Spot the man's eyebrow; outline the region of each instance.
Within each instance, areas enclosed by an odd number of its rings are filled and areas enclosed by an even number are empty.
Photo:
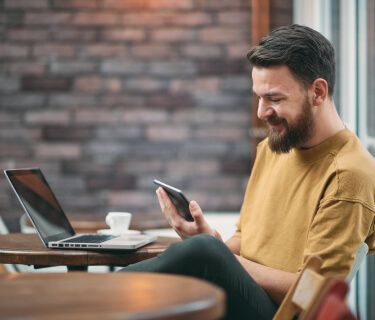
[[[266,93],[262,95],[258,95],[254,90],[252,90],[253,94],[257,95],[258,96],[270,97],[279,96],[285,96],[284,94],[278,91],[274,91],[266,92]]]

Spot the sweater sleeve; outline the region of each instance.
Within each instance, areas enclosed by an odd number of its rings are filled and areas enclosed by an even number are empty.
[[[321,270],[323,274],[344,277],[348,274],[350,270],[355,257],[356,250],[365,241],[373,236],[374,220],[374,212],[360,202],[343,200],[335,198],[332,198],[322,202],[311,224],[307,239],[307,244],[304,253],[304,260],[311,255],[319,255],[324,261]]]

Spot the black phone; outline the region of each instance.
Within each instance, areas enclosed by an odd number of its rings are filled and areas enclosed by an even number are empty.
[[[179,213],[185,220],[193,222],[194,220],[190,212],[189,205],[189,201],[186,197],[182,192],[182,191],[174,187],[155,179],[152,181],[157,185],[163,188],[170,197],[171,200],[176,207]]]

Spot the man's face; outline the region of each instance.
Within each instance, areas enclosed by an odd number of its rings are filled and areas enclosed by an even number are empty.
[[[258,110],[258,117],[266,123],[269,129],[268,138],[268,142],[271,150],[277,153],[287,153],[293,148],[303,147],[304,145],[312,136],[314,128],[314,121],[311,103],[309,101],[308,91],[295,79],[286,66],[275,66],[266,68],[254,67],[252,72],[253,82],[253,91],[259,97]]]

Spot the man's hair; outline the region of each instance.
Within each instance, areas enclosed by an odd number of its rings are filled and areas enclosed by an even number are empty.
[[[335,62],[334,49],[329,41],[320,33],[308,27],[295,24],[281,27],[274,30],[268,35],[262,38],[257,46],[253,47],[246,56],[254,67],[267,67],[281,65],[286,65],[297,80],[301,81],[306,88],[309,85],[317,78],[322,78],[326,80],[328,84],[328,92],[331,97],[333,95],[335,80]]]

